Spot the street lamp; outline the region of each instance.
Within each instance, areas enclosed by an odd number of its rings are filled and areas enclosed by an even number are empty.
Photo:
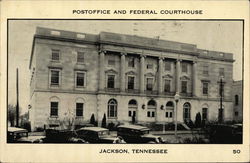
[[[175,104],[175,135],[177,138],[177,114],[178,102],[180,98],[180,95],[177,93],[179,92],[177,92],[174,97],[176,103]]]

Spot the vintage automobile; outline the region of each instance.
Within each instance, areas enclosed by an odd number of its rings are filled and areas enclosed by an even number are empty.
[[[83,139],[90,143],[107,143],[105,144],[114,143],[125,143],[123,139],[119,137],[117,137],[111,136],[108,129],[99,127],[84,127],[77,130],[76,131],[76,135],[77,133],[78,137]]]
[[[50,128],[52,129],[46,129],[45,133],[46,135],[46,136],[43,141],[45,143],[89,143],[84,140],[85,139],[78,138],[75,132],[76,131],[66,129],[62,130],[63,129],[58,129],[52,128],[54,129]]]
[[[128,143],[164,143],[164,140],[159,136],[154,135],[150,134],[150,129],[146,127],[137,125],[122,125],[117,127],[117,136],[121,137]]]
[[[28,131],[26,129],[14,127],[8,127],[7,140],[8,143],[42,143],[44,138],[44,136],[29,136]]]

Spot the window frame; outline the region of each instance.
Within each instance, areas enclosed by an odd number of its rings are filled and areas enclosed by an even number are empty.
[[[49,69],[49,83],[50,87],[59,87],[61,84],[61,69],[54,68],[50,68],[52,69]],[[58,73],[58,83],[56,84],[53,83],[52,85],[52,71],[57,71]]]
[[[130,68],[134,68],[135,66],[135,57],[129,57],[128,60],[128,67]],[[132,64],[131,65],[131,63],[132,63]]]
[[[181,93],[187,93],[188,89],[188,81],[186,80],[182,80],[181,83]],[[183,91],[184,89],[183,90],[184,86],[183,88],[184,84],[183,86],[184,81],[186,83],[185,86],[185,91]]]
[[[79,64],[83,64],[85,61],[85,52],[81,51],[77,51],[77,63]],[[83,59],[83,61],[79,61],[79,59]],[[84,57],[79,57],[81,55]]]
[[[110,67],[115,67],[116,64],[116,60],[113,58],[108,58],[107,63],[108,61],[107,65]],[[113,64],[110,64],[112,60]]]
[[[219,76],[222,77],[222,76],[225,77],[225,68],[221,68],[223,67],[219,68]]]
[[[153,91],[154,79],[154,77],[146,77],[146,90],[149,91]],[[148,85],[148,79],[152,79],[152,89],[151,90],[147,88],[150,88],[148,87],[149,83]]]
[[[114,74],[107,74],[107,82],[106,80],[107,84],[106,82],[107,85],[106,85],[108,89],[114,89],[116,85],[115,86],[116,79],[116,75]],[[113,83],[113,87],[111,87],[113,88],[109,87],[109,76],[113,76],[114,77],[113,80],[114,78]]]
[[[83,117],[84,113],[84,103],[82,102],[76,102],[76,112],[75,116],[78,117]],[[77,105],[78,104],[82,104],[82,108],[81,108],[79,109]],[[81,115],[78,115],[78,111],[81,109]]]
[[[59,114],[58,110],[59,112],[59,102],[57,101],[50,101],[50,117],[58,117],[58,112]],[[56,108],[54,107],[52,107],[52,103],[56,103],[57,104]],[[51,114],[55,111],[56,109],[56,114]],[[54,111],[51,110],[55,109],[54,110]]]
[[[202,82],[202,94],[205,95],[209,95],[209,82]],[[207,88],[203,87],[206,85],[207,85]]]
[[[135,88],[135,76],[133,75],[128,75],[127,78],[127,89],[130,90],[134,90]],[[129,78],[133,78],[133,88],[129,88],[129,80],[130,82]]]
[[[61,53],[59,49],[51,49],[51,61],[55,62],[59,62],[61,58]],[[59,52],[57,53],[58,55],[58,59],[54,59],[53,54],[56,54],[53,52]]]
[[[209,66],[208,65],[204,65],[203,67],[203,71],[202,74],[208,76],[209,76]]]
[[[171,80],[169,79],[164,79],[164,92],[171,92]],[[168,88],[167,86],[166,88],[167,84],[165,83],[169,82],[169,90],[165,89]]]
[[[170,66],[172,65],[170,61],[166,61],[165,64],[165,69],[164,67],[165,71],[166,71],[170,72],[172,67]]]
[[[184,73],[188,73],[188,64],[184,62],[182,62],[181,65],[181,72]],[[185,71],[184,72],[184,70],[185,70]]]
[[[87,75],[86,76],[87,72],[86,71],[76,70],[75,73],[75,88],[82,88],[86,87],[87,81],[86,77]],[[78,83],[77,76],[78,78],[78,73],[80,73],[84,74],[83,77],[83,85],[78,85],[77,81]]]
[[[117,101],[114,99],[110,99],[108,102],[108,106],[107,117],[110,119],[117,119],[118,118],[117,113],[118,113],[117,110],[118,106],[117,108],[118,104]],[[111,116],[111,106],[114,107],[112,111],[114,113],[112,115],[114,116]],[[111,103],[112,102],[114,103]]]

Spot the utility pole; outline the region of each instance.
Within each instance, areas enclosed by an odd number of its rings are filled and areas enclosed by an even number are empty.
[[[17,97],[16,112],[16,127],[19,127],[19,92],[18,77],[18,67],[16,70],[16,91]]]
[[[223,98],[223,80],[221,76],[220,81],[220,102],[219,117],[219,123],[222,123],[223,121],[223,110],[222,106]]]

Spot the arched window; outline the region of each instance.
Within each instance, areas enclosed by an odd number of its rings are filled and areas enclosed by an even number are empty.
[[[117,101],[114,99],[110,99],[108,102],[108,117],[111,118],[117,118]]]
[[[149,109],[147,113],[147,117],[155,117],[156,103],[154,100],[150,100],[149,102],[148,100],[147,109]]]
[[[172,101],[168,101],[166,104],[166,108],[165,117],[168,118],[173,118],[174,105]]]
[[[133,99],[129,101],[128,104],[128,115],[129,117],[136,116],[136,112],[138,107],[137,102],[137,101]]]
[[[189,121],[191,118],[191,107],[190,103],[186,102],[185,104],[184,102],[183,109],[183,117],[184,121]]]
[[[239,103],[239,96],[237,95],[235,95],[235,105],[237,106]]]
[[[50,116],[53,117],[58,117],[59,102],[59,98],[54,96],[55,97],[51,97],[50,100]]]
[[[81,98],[77,98],[76,101],[76,112],[75,112],[77,117],[82,117],[84,112],[84,99]]]

